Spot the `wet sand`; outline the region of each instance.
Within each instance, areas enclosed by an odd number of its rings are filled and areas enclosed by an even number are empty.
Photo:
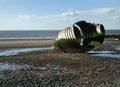
[[[14,48],[18,48],[29,47],[43,47],[52,46],[53,42],[53,39],[1,39],[0,42],[0,49]]]
[[[1,56],[0,59],[0,63],[11,63],[23,65],[29,65],[28,67],[24,67],[20,69],[16,70],[4,70],[0,71],[0,87],[46,87],[92,87],[119,87],[120,85],[120,58],[102,57],[94,57],[89,55],[85,53],[66,53],[60,52],[53,50],[49,51],[38,51],[20,54],[19,55],[7,56]],[[120,41],[106,41],[103,45],[96,49],[97,50],[116,50],[112,48],[119,45]],[[45,41],[44,43],[44,46],[50,46],[52,45],[52,39],[50,43],[49,40],[47,45],[45,45]],[[23,47],[27,44],[20,46],[17,43],[15,46],[16,47]],[[34,45],[37,46],[43,46],[43,45],[39,43],[38,45]],[[8,46],[9,47],[14,47],[14,45]],[[0,48],[4,49],[2,46]],[[44,68],[39,68],[39,67],[43,67]],[[35,47],[32,45],[31,45],[31,46]]]

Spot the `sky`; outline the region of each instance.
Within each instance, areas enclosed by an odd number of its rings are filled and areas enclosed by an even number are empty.
[[[74,23],[79,21],[84,20],[91,23],[99,23],[104,25],[105,29],[119,29],[120,31],[120,0],[0,0],[0,30],[60,30],[64,29],[69,26],[70,26]]]

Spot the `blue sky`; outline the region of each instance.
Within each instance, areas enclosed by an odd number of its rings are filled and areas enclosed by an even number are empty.
[[[60,30],[65,28],[69,26],[78,21],[82,20],[86,20],[87,22],[96,23],[100,23],[104,25],[105,29],[119,29],[120,31],[120,0],[0,0],[0,30]]]

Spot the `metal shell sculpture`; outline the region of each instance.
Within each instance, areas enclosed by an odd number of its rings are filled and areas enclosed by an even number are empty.
[[[99,45],[103,43],[105,37],[105,33],[104,26],[101,24],[88,23],[85,21],[80,21],[74,24],[71,27],[67,27],[67,28],[63,30],[58,33],[58,37],[57,37],[55,41],[54,39],[54,49],[59,49],[65,52],[84,52],[92,49],[99,46]]]

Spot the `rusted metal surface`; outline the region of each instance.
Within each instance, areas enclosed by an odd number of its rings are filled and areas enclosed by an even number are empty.
[[[103,43],[105,35],[105,33],[104,26],[101,24],[88,23],[85,21],[81,21],[77,22],[71,26],[66,28],[58,33],[58,36],[54,42],[54,48],[57,49],[63,50],[65,52],[84,52],[88,50],[92,49],[99,46]]]

